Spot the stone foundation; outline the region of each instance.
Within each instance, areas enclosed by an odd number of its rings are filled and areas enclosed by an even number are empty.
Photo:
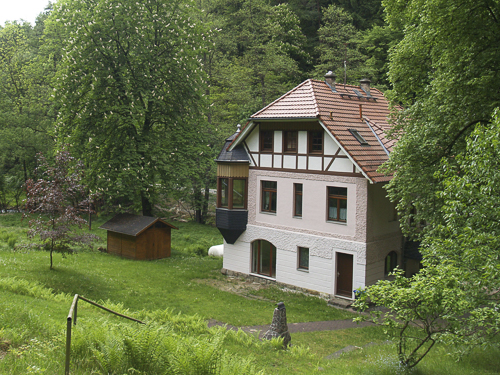
[[[221,271],[222,274],[227,276],[236,277],[266,285],[275,285],[283,289],[290,291],[304,294],[321,298],[327,300],[329,300],[335,296],[325,293],[319,292],[314,290],[303,288],[289,284],[284,283],[271,279],[243,273],[222,268]]]

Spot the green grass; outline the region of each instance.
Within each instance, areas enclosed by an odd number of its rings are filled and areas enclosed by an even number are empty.
[[[112,316],[81,301],[78,310],[79,322],[74,331],[74,355],[72,373],[127,373],[128,367],[141,368],[142,373],[161,373],[165,363],[185,369],[179,373],[188,373],[198,366],[207,367],[219,360],[221,374],[244,373],[252,374],[261,369],[267,374],[399,374],[393,345],[385,343],[386,337],[381,327],[370,327],[341,330],[292,334],[292,347],[284,352],[276,342],[262,342],[244,333],[223,332],[218,328],[208,329],[205,320],[214,319],[238,326],[270,324],[276,301],[285,301],[288,323],[351,318],[354,314],[328,307],[322,299],[284,291],[274,287],[254,293],[266,300],[255,299],[222,291],[210,285],[211,281],[225,280],[220,273],[221,259],[195,255],[210,245],[221,243],[222,239],[215,228],[191,223],[175,223],[180,229],[172,233],[172,258],[155,261],[134,261],[94,251],[81,251],[65,257],[55,255],[55,269],[50,270],[48,252],[16,247],[26,242],[26,222],[20,223],[20,215],[0,215],[0,349],[8,347],[10,352],[0,362],[0,374],[59,373],[63,372],[66,317],[75,292],[95,301],[103,301],[110,308],[149,322],[147,328],[137,328],[137,324]],[[458,363],[447,354],[449,348],[437,346],[412,374],[482,374],[497,373],[500,366],[500,352],[494,348],[478,349]],[[329,360],[324,358],[350,344],[363,348]],[[95,229],[108,218],[99,218],[93,225],[93,231],[104,238],[105,232]],[[227,353],[219,357],[208,358],[204,353]],[[8,237],[17,239],[14,248],[9,246]],[[105,245],[102,239],[97,245]],[[366,346],[370,342],[378,345]]]
[[[295,293],[286,292],[276,288],[270,288],[265,296],[267,300],[252,299],[222,291],[215,287],[195,281],[199,279],[223,280],[225,276],[221,275],[222,260],[218,258],[194,256],[192,249],[197,243],[207,249],[209,245],[222,243],[222,238],[216,228],[192,223],[179,223],[179,229],[172,232],[172,257],[155,261],[144,261],[130,260],[99,252],[83,251],[64,257],[55,253],[54,270],[49,270],[48,252],[26,249],[15,251],[7,249],[0,254],[0,271],[3,276],[20,278],[34,281],[54,290],[56,293],[79,294],[93,300],[108,300],[114,303],[122,303],[132,311],[170,308],[175,312],[193,315],[197,314],[204,319],[214,319],[237,326],[269,324],[276,302],[284,301],[288,310],[288,322],[297,322],[345,319],[352,318],[352,314],[328,307],[324,300]],[[94,222],[92,227],[96,228],[107,219],[103,218]],[[105,231],[93,229],[94,233],[104,237]]]

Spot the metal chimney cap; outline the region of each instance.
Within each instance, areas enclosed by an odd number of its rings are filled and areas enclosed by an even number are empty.
[[[324,78],[331,78],[335,79],[336,78],[336,74],[331,71],[329,71],[325,74]]]

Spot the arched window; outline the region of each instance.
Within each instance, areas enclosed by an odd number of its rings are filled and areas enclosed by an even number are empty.
[[[252,273],[254,273],[266,276],[276,278],[276,247],[269,242],[264,240],[257,240],[252,243]]]
[[[397,253],[394,251],[392,251],[386,256],[385,261],[385,276],[388,276],[396,267],[398,263],[397,262]]]

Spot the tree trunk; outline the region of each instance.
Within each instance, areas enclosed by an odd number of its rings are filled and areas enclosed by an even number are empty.
[[[26,164],[26,160],[23,160],[23,167],[24,179],[25,185],[24,183],[25,191],[26,192],[27,192],[26,187],[26,182],[28,179],[27,169]]]
[[[204,198],[202,207],[202,211],[203,223],[204,225],[208,216],[208,212],[209,194],[209,188],[208,181],[206,187],[205,185]]]
[[[152,205],[149,199],[143,195],[141,195],[142,205],[142,212],[143,216],[153,216],[152,213]]]
[[[53,256],[54,244],[54,240],[52,239],[50,254],[50,269],[53,269]]]
[[[194,191],[193,193],[195,213],[195,222],[203,224],[203,218],[201,206],[201,201],[202,197],[201,192],[198,186],[199,185],[195,185]]]

